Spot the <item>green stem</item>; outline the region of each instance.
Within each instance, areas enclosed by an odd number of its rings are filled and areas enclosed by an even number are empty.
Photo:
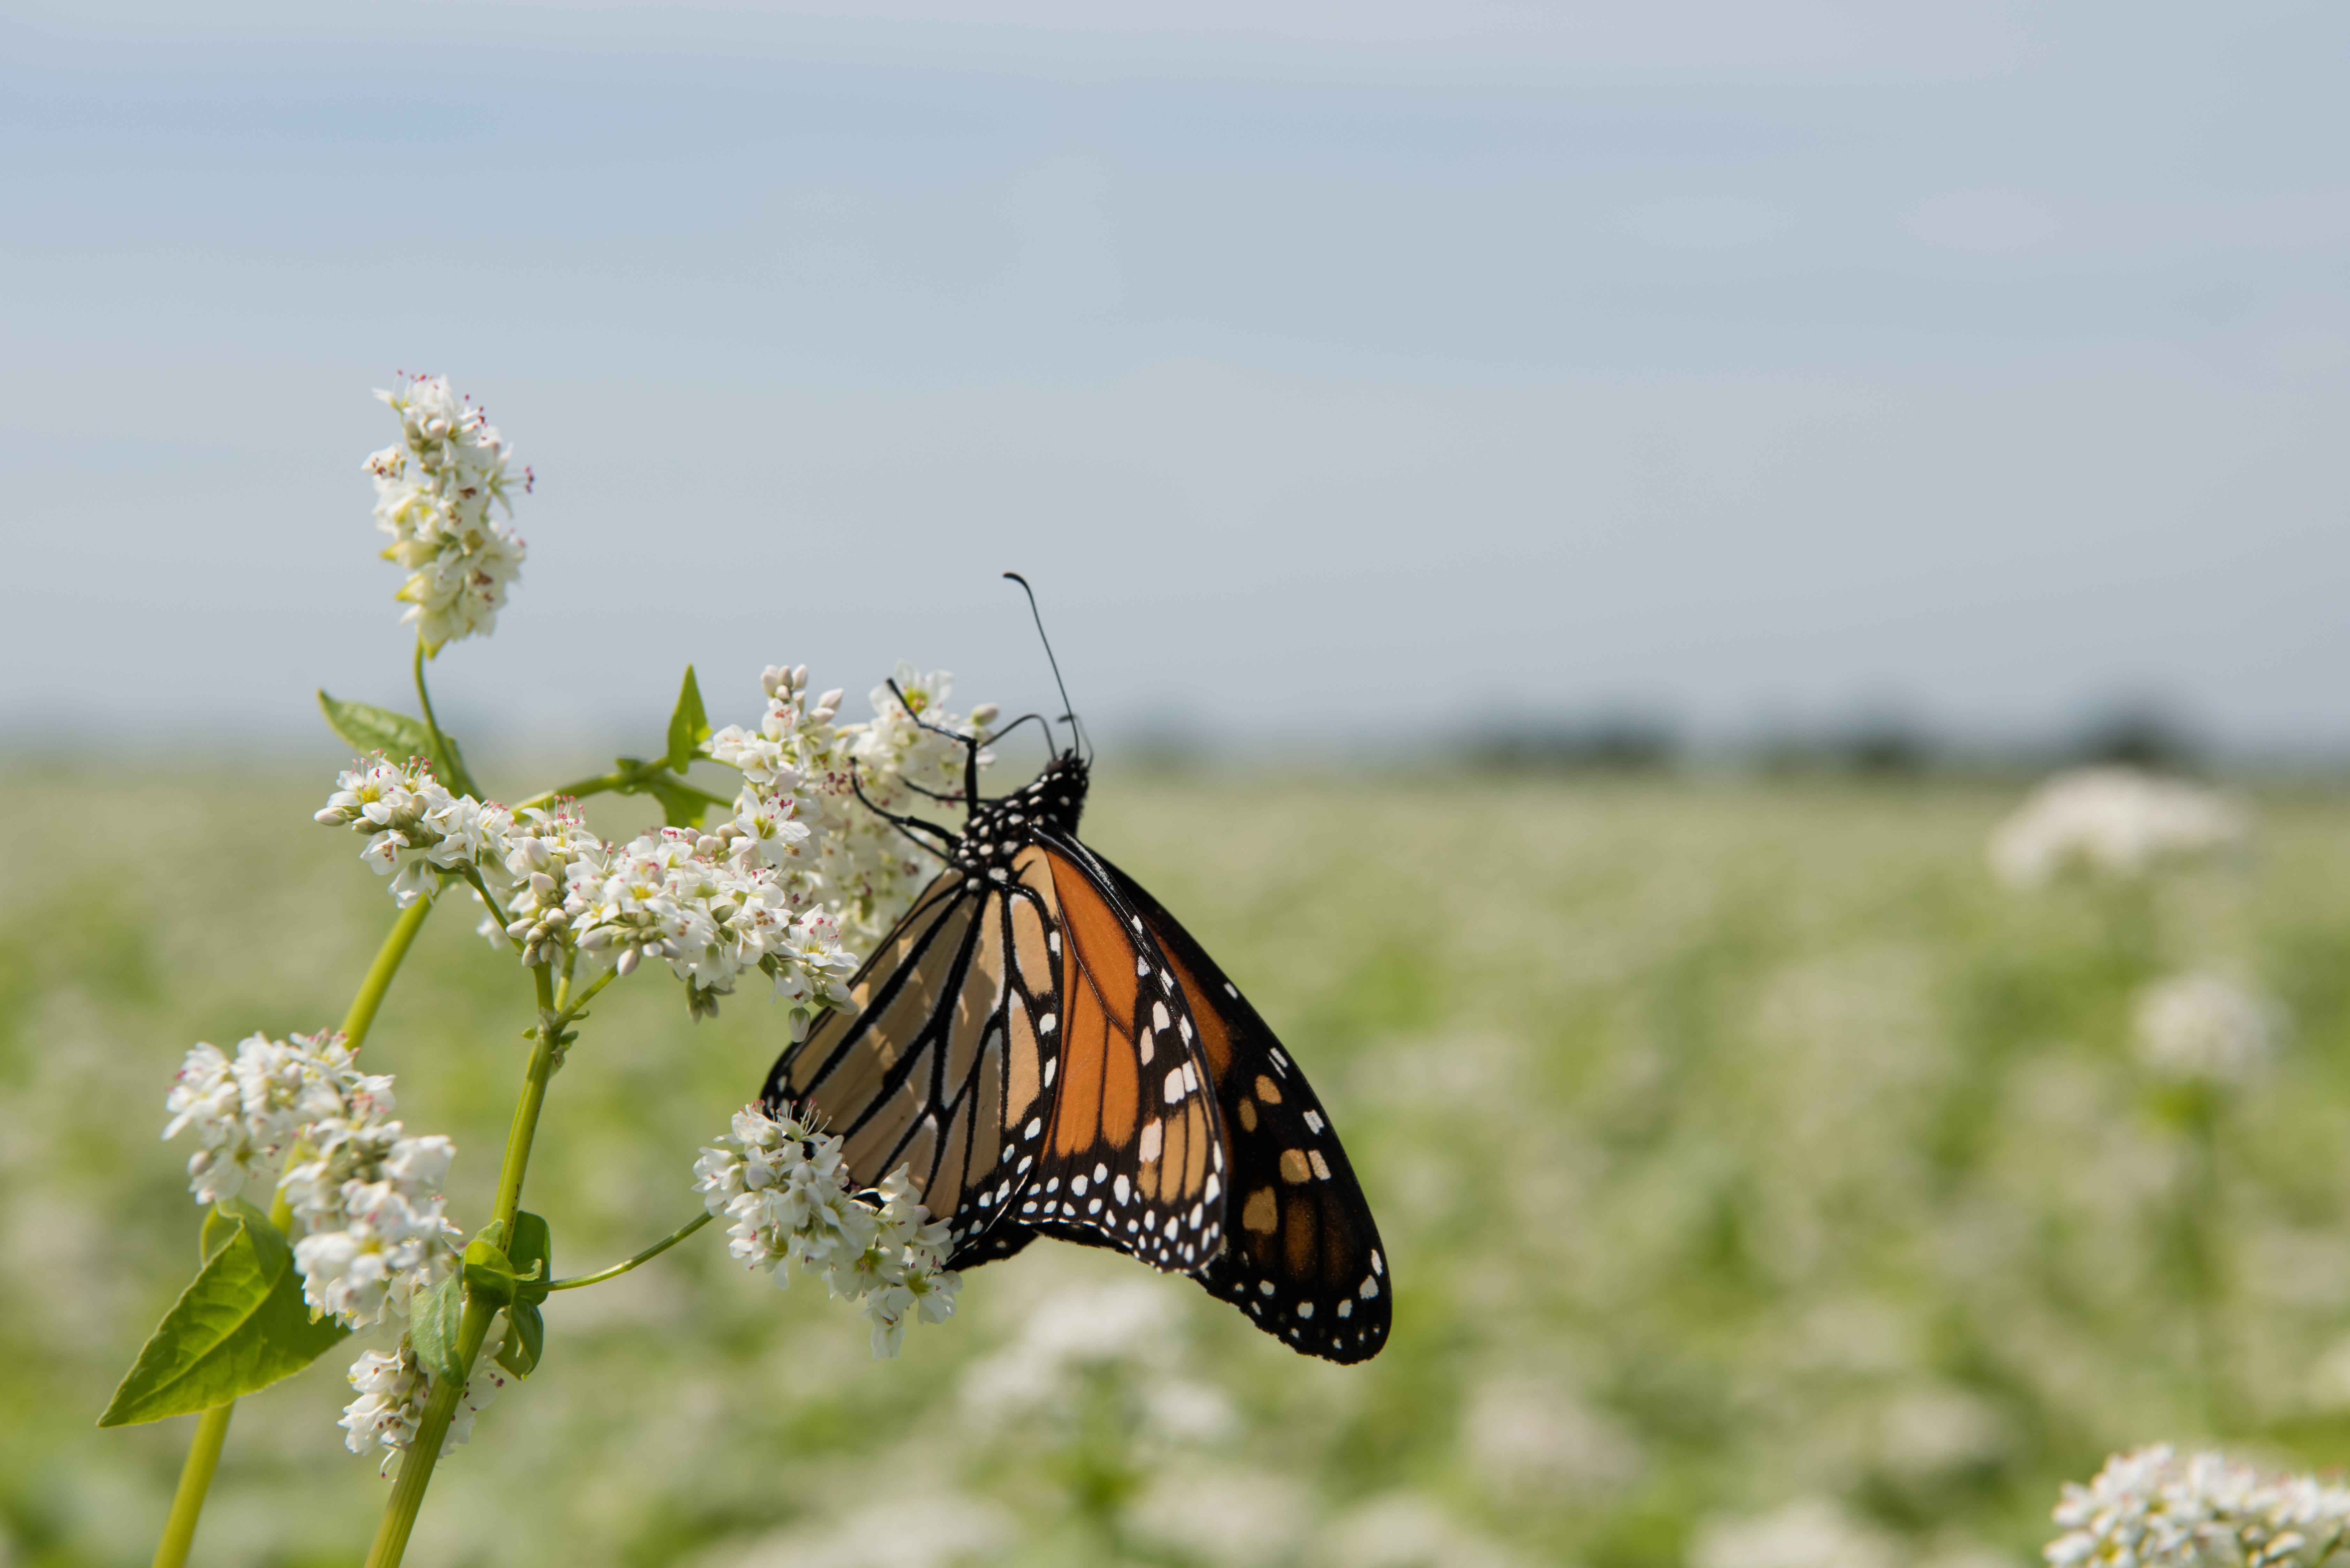
[[[368,1568],[393,1568],[400,1563],[458,1402],[465,1392],[466,1377],[435,1382],[419,1428],[410,1446],[366,1562]],[[461,1322],[457,1355],[458,1364],[469,1371],[486,1337],[497,1307],[483,1298],[468,1298]]]
[[[662,1240],[624,1262],[598,1272],[551,1282],[549,1291],[566,1290],[594,1284],[623,1274],[665,1251],[709,1223],[712,1216],[706,1212],[692,1220]]]
[[[627,790],[669,773],[665,760],[639,762],[614,772],[571,782],[521,801],[513,809],[518,812],[546,805],[558,797],[579,798],[601,793]],[[665,786],[695,796],[709,805],[732,807],[733,800],[710,793],[674,777],[663,779]]]
[[[425,673],[425,666],[430,651],[420,633],[413,661],[414,680],[432,748],[434,767],[444,782],[452,774],[446,741],[437,722],[431,701]]]
[[[363,1043],[385,993],[432,907],[432,899],[420,898],[404,910],[383,942],[343,1021],[342,1031],[347,1047],[356,1053]]]
[[[234,1405],[233,1401],[209,1409],[201,1414],[166,1523],[153,1559],[154,1568],[180,1568],[186,1561],[212,1478],[220,1457]]]
[[[454,1379],[435,1383],[367,1559],[367,1568],[393,1568],[400,1562],[452,1417],[499,1306],[493,1301],[469,1293],[461,1320],[456,1359],[465,1374]],[[523,1182],[546,1086],[558,1059],[560,1035],[550,966],[543,963],[533,968],[539,1007],[540,1024],[515,1111],[501,1171],[494,1218],[504,1223],[505,1235],[513,1236]]]
[[[549,966],[542,963],[532,970],[539,1000],[541,1023],[515,1112],[501,1171],[494,1219],[504,1223],[505,1235],[514,1235],[524,1179],[546,1087],[558,1059],[560,1033],[554,1006],[553,987]]]

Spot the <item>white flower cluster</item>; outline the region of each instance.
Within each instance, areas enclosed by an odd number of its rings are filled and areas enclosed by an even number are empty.
[[[2241,807],[2210,790],[2125,768],[2103,767],[2065,772],[2045,782],[1995,830],[1989,850],[1994,870],[2011,886],[2032,888],[2073,870],[2118,877],[2139,877],[2158,864],[2235,847],[2249,836],[2250,822]]]
[[[396,765],[380,757],[338,775],[338,789],[315,820],[367,835],[362,858],[391,881],[391,893],[403,906],[429,894],[441,876],[471,870],[504,907],[505,923],[486,928],[494,940],[511,939],[535,964],[562,950],[630,973],[644,957],[661,958],[686,984],[694,1013],[711,1012],[745,971],[768,974],[778,997],[795,1005],[795,1029],[804,1028],[807,1009],[847,1004],[842,980],[856,966],[829,912],[794,875],[769,863],[774,848],[807,834],[768,797],[755,828],[736,820],[710,833],[667,827],[618,847],[590,834],[571,802],[520,813],[446,791],[420,759]]]
[[[257,1033],[240,1043],[233,1059],[207,1042],[190,1048],[165,1102],[172,1117],[161,1135],[166,1139],[192,1129],[201,1147],[189,1161],[190,1189],[198,1202],[209,1205],[238,1195],[249,1180],[275,1181],[281,1156],[309,1137],[314,1125],[337,1118],[371,1116],[391,1109],[394,1103],[391,1077],[361,1074],[338,1032],[325,1032],[278,1042]]]
[[[2118,1568],[2312,1568],[2333,1556],[2350,1532],[2350,1490],[2307,1476],[2268,1475],[2209,1450],[2182,1459],[2167,1444],[2112,1457],[2088,1487],[2067,1484],[2053,1518],[2065,1532],[2043,1550],[2051,1568],[2111,1564]]]
[[[387,1473],[394,1458],[413,1445],[430,1394],[430,1379],[404,1335],[394,1352],[366,1351],[352,1366],[348,1379],[360,1396],[346,1407],[338,1425],[347,1429],[346,1447],[354,1454],[365,1454],[377,1448],[385,1450],[379,1473]],[[478,1359],[451,1421],[442,1450],[443,1456],[470,1438],[475,1416],[513,1379],[493,1356],[484,1354]]]
[[[715,1010],[716,997],[733,992],[737,976],[753,968],[770,975],[777,998],[794,1003],[795,1034],[812,1006],[847,1006],[844,980],[858,961],[842,948],[837,926],[823,906],[798,909],[786,877],[761,861],[761,839],[665,827],[599,856],[583,855],[569,867],[566,907],[579,949],[628,974],[643,955],[663,959],[688,987],[690,1006],[697,1016]]]
[[[2274,1052],[2282,1028],[2276,1004],[2219,975],[2197,972],[2171,976],[2146,989],[2137,1011],[2137,1042],[2140,1059],[2158,1075],[2176,1080],[2227,1083],[2243,1079]]]
[[[354,1330],[374,1325],[390,1315],[407,1316],[411,1294],[436,1284],[454,1265],[460,1229],[446,1219],[444,1184],[455,1150],[450,1139],[438,1135],[407,1136],[400,1122],[367,1117],[328,1117],[307,1129],[302,1158],[286,1170],[279,1186],[307,1233],[295,1245],[295,1264],[303,1276],[305,1297],[315,1311],[339,1318]]]
[[[944,1268],[949,1244],[946,1224],[931,1219],[916,1199],[902,1166],[873,1191],[857,1191],[841,1158],[842,1142],[749,1105],[733,1117],[733,1133],[704,1147],[694,1168],[695,1184],[711,1215],[731,1219],[729,1251],[751,1272],[771,1272],[777,1286],[788,1286],[790,1265],[823,1275],[834,1298],[858,1299],[870,1325],[874,1358],[895,1357],[910,1319],[941,1323],[953,1310],[961,1277]]]
[[[948,735],[984,736],[1000,710],[987,703],[961,717],[945,709],[952,677],[946,671],[921,673],[901,660],[894,674],[904,702],[884,683],[869,694],[877,717],[868,722],[835,723],[843,692],[834,689],[809,701],[807,667],[769,667],[762,676],[769,708],[756,731],[731,725],[712,735],[705,746],[712,758],[743,774],[732,831],[758,841],[766,862],[784,873],[793,899],[824,902],[854,947],[867,950],[888,930],[939,863],[858,799],[859,790],[871,806],[896,813],[927,811],[923,793],[959,801],[964,785],[964,749]]]
[[[455,872],[469,867],[503,876],[513,817],[503,807],[452,794],[437,781],[422,758],[394,764],[380,753],[338,774],[336,790],[313,819],[326,826],[350,827],[369,839],[360,857],[380,875],[391,877],[389,891],[403,909],[435,891],[439,873]]]
[[[165,1138],[192,1129],[203,1146],[190,1162],[191,1191],[207,1204],[235,1196],[250,1182],[274,1180],[296,1222],[294,1261],[311,1308],[359,1330],[408,1313],[411,1293],[437,1283],[455,1267],[458,1229],[445,1218],[445,1181],[455,1150],[444,1136],[408,1136],[400,1121],[386,1118],[395,1105],[392,1077],[362,1074],[338,1032],[276,1041],[257,1033],[241,1042],[233,1059],[207,1043],[191,1048],[167,1097]],[[352,1451],[405,1447],[421,1417],[422,1380],[404,1334],[396,1353],[364,1352],[350,1376],[362,1396],[343,1415]],[[472,1417],[506,1380],[486,1359],[469,1386],[452,1441],[463,1441]]]
[[[445,378],[417,377],[378,395],[400,418],[402,440],[365,460],[375,484],[377,525],[393,540],[384,554],[411,574],[396,596],[410,606],[402,623],[414,623],[428,649],[463,637],[488,634],[525,558],[525,543],[489,514],[494,503],[512,515],[508,452],[503,438],[479,410],[455,395]],[[524,470],[523,487],[527,492],[531,475]]]

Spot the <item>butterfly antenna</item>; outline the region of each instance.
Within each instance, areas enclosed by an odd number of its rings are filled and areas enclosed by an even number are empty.
[[[893,676],[886,683],[918,727],[954,742],[965,748],[966,805],[974,810],[982,803],[978,787],[977,771],[981,742],[978,734],[966,735],[922,720]]]
[[[1032,614],[1063,701],[1065,711],[1063,717],[1072,726],[1074,753],[1076,741],[1083,739],[1083,732],[1077,721],[1043,624],[1032,586],[1022,575],[1015,572],[1005,572],[1003,576],[1018,584],[1023,589],[1031,606]]]

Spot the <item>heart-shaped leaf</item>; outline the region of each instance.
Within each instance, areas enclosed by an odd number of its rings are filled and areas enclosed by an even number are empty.
[[[256,1208],[234,1199],[220,1206],[205,1224],[206,1262],[158,1326],[99,1418],[100,1427],[137,1424],[208,1409],[267,1386],[299,1370],[346,1336],[348,1330],[333,1319],[312,1321],[286,1240]]]

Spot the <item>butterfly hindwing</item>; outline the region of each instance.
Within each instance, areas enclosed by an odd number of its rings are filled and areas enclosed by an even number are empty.
[[[1011,1217],[1019,1223],[1077,1231],[1164,1271],[1191,1272],[1214,1255],[1222,1236],[1225,1153],[1211,1078],[1192,1043],[1198,1034],[1168,962],[1138,911],[1126,905],[1102,864],[1071,836],[1045,833],[1017,862],[1045,866],[1055,885],[1064,949],[1060,975],[1064,1013],[1055,1020],[1054,1107],[1040,1159]]]
[[[1107,873],[1166,954],[1198,1028],[1202,1054],[1212,1071],[1230,1157],[1227,1244],[1198,1275],[1207,1290],[1246,1311],[1263,1328],[1305,1352],[1346,1364],[1376,1355],[1390,1330],[1391,1286],[1380,1237],[1354,1172],[1316,1096],[1255,1010],[1194,939],[1132,878],[1104,863]]]

